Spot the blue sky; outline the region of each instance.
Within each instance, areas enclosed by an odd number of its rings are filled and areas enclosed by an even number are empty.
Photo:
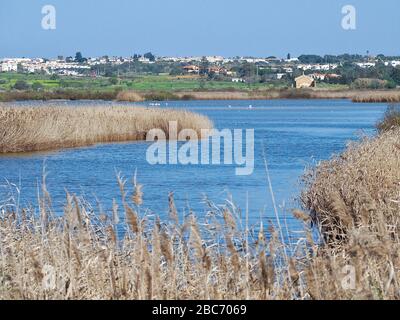
[[[14,56],[23,57],[54,57],[58,55],[73,55],[77,51],[81,51],[86,56],[94,56],[107,54],[124,56],[151,51],[158,55],[215,55],[234,56],[238,55],[265,56],[273,55],[284,56],[289,52],[294,56],[304,53],[329,54],[348,53],[364,53],[368,50],[373,54],[400,55],[400,0],[282,0],[139,0],[0,0],[0,57]],[[341,26],[342,15],[341,8],[349,3],[357,8],[357,30],[345,31]],[[41,26],[42,15],[41,10],[45,4],[54,5],[57,11],[57,30],[43,30]]]

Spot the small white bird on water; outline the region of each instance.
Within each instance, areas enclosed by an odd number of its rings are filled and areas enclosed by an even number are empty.
[[[251,105],[250,104],[248,108],[250,109],[253,109],[253,106]]]

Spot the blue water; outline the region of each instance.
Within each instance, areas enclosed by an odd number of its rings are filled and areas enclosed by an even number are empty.
[[[85,197],[96,209],[98,200],[105,211],[110,211],[112,200],[120,198],[116,178],[116,172],[121,172],[127,177],[131,179],[136,169],[138,180],[144,187],[144,207],[148,208],[149,212],[165,218],[168,211],[168,193],[174,191],[177,208],[182,215],[192,210],[199,216],[204,216],[209,209],[204,202],[205,196],[219,205],[224,205],[227,199],[232,199],[243,212],[248,202],[250,222],[255,224],[262,218],[267,220],[274,217],[270,194],[268,190],[262,149],[264,145],[274,192],[281,217],[287,217],[288,227],[297,225],[290,217],[290,209],[298,207],[297,198],[301,189],[300,179],[306,167],[315,165],[318,161],[330,158],[335,153],[339,153],[345,148],[348,141],[359,139],[361,135],[373,135],[375,122],[381,117],[386,108],[385,104],[357,104],[344,100],[276,100],[272,101],[193,101],[161,103],[160,108],[170,107],[183,108],[204,114],[211,118],[218,129],[251,128],[255,129],[255,170],[251,176],[235,176],[235,165],[212,166],[196,165],[189,166],[177,165],[151,166],[146,160],[146,150],[150,144],[142,142],[106,144],[76,149],[60,150],[55,152],[0,156],[0,199],[7,202],[10,196],[19,197],[22,205],[37,204],[38,183],[42,180],[44,165],[47,173],[47,187],[52,197],[53,205],[56,212],[61,212],[65,199],[65,190]],[[77,105],[81,102],[64,102],[69,105]],[[19,193],[9,183],[15,184],[19,189]]]

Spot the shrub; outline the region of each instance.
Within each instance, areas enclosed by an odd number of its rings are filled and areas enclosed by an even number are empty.
[[[388,82],[384,80],[377,79],[363,78],[359,78],[354,81],[352,85],[352,88],[359,89],[382,89],[387,88],[388,84]]]
[[[13,88],[17,90],[28,90],[30,86],[29,85],[26,81],[20,80],[19,80],[14,84]]]

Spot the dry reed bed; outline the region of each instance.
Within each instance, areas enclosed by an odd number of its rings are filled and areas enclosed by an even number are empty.
[[[400,102],[400,92],[398,91],[368,91],[368,92],[356,94],[352,99],[353,102],[364,103],[395,103]]]
[[[323,162],[305,176],[307,187],[302,196],[304,207],[311,211],[311,219],[318,227],[323,238],[323,245],[318,255],[311,261],[321,265],[328,273],[332,273],[332,264],[343,258],[347,260],[348,265],[355,271],[355,298],[400,299],[400,241],[399,237],[400,221],[400,127],[392,127],[387,131],[382,131],[380,135],[374,138],[365,138],[362,142],[350,144],[345,152],[328,161]],[[328,278],[321,273],[321,268],[316,267],[317,273],[324,281]],[[353,272],[348,267],[345,272]],[[340,295],[333,298],[344,298]],[[326,261],[321,263],[321,258]]]
[[[155,92],[140,92],[131,90],[119,92],[116,99],[120,101],[140,102],[146,100],[158,100],[162,101],[167,100],[254,100],[293,99],[350,99],[356,102],[400,102],[400,91],[396,90],[336,90],[314,89],[272,89],[268,90],[247,90],[198,91],[179,91],[167,92],[163,91]]]
[[[273,292],[276,282],[275,277],[280,277],[280,271],[275,270],[274,264],[280,263],[277,258],[266,256],[268,248],[262,232],[256,240],[251,239],[251,249],[246,240],[252,238],[247,232],[242,233],[237,215],[228,208],[221,210],[211,206],[207,220],[200,224],[193,213],[182,219],[175,206],[173,195],[169,195],[169,208],[170,222],[162,223],[143,214],[143,193],[135,178],[132,190],[128,190],[127,182],[119,177],[122,205],[120,209],[115,203],[111,214],[100,212],[96,214],[90,211],[81,199],[67,194],[64,216],[56,219],[50,209],[50,199],[44,184],[40,206],[40,218],[31,211],[10,209],[0,215],[0,299],[211,299],[251,298],[255,299],[278,298],[291,299],[291,288],[282,287],[277,293]],[[274,238],[269,244],[274,253],[281,249],[274,230]],[[123,237],[116,231],[122,226],[125,231]],[[122,215],[123,223],[118,221]]]
[[[351,98],[353,95],[352,91],[319,90],[305,89],[298,90],[296,89],[283,89],[279,90],[275,89],[269,90],[253,90],[243,91],[239,90],[207,91],[188,91],[162,92],[145,92],[131,91],[133,90],[119,92],[117,96],[117,100],[122,101],[138,102],[146,100],[242,100],[287,99],[340,99]]]
[[[137,102],[148,100],[149,101],[155,100],[159,101],[176,100],[252,100],[277,99],[351,99],[355,102],[360,102],[365,103],[372,102],[376,103],[381,102],[400,102],[400,90],[370,90],[352,89],[344,90],[340,89],[336,90],[324,89],[296,89],[292,88],[259,90],[255,89],[243,90],[239,90],[232,88],[223,90],[218,90],[164,91],[136,91],[132,90],[116,91],[92,91],[70,90],[60,90],[52,92],[18,91],[9,91],[0,93],[0,101],[44,100],[43,101],[60,99],[73,100],[111,100]]]
[[[331,161],[322,162],[307,178],[308,188],[303,194],[302,199],[306,208],[312,211],[314,221],[318,223],[327,242],[331,245],[340,245],[347,240],[352,231],[360,229],[379,235],[382,241],[391,240],[398,242],[398,236],[400,229],[400,128],[394,128],[373,139],[365,138],[362,143],[352,143],[344,153],[335,157]],[[384,232],[386,226],[390,226],[389,232]]]
[[[392,104],[394,105],[390,105],[386,111],[382,120],[378,122],[377,127],[377,128],[380,133],[389,131],[396,128],[400,128],[400,105]]]
[[[122,197],[119,207],[115,201],[112,212],[95,212],[81,198],[67,194],[64,215],[56,218],[51,210],[51,200],[44,183],[38,208],[21,210],[17,205],[10,203],[0,212],[0,299],[286,299],[400,299],[398,268],[400,263],[398,238],[386,242],[377,237],[392,230],[392,226],[375,222],[380,228],[377,233],[352,227],[349,233],[350,243],[334,249],[329,246],[321,246],[313,240],[309,216],[302,211],[294,210],[294,215],[305,222],[305,231],[297,243],[292,245],[282,243],[279,230],[270,223],[264,229],[262,222],[257,230],[247,226],[240,217],[240,212],[231,204],[221,207],[209,203],[207,216],[199,221],[194,213],[184,216],[177,212],[173,196],[169,195],[169,221],[162,222],[147,214],[144,206],[142,186],[134,178],[132,187],[123,178],[118,178]],[[354,287],[345,287],[347,272],[344,266],[355,266]]]
[[[41,107],[0,107],[0,153],[21,152],[39,151],[60,148],[67,148],[91,145],[97,143],[140,140],[145,139],[147,132],[154,128],[163,129],[167,134],[169,121],[177,121],[179,130],[183,128],[196,130],[200,134],[202,129],[212,128],[212,123],[207,117],[194,113],[182,110],[162,109],[125,106],[100,106],[62,107],[54,105]]]

